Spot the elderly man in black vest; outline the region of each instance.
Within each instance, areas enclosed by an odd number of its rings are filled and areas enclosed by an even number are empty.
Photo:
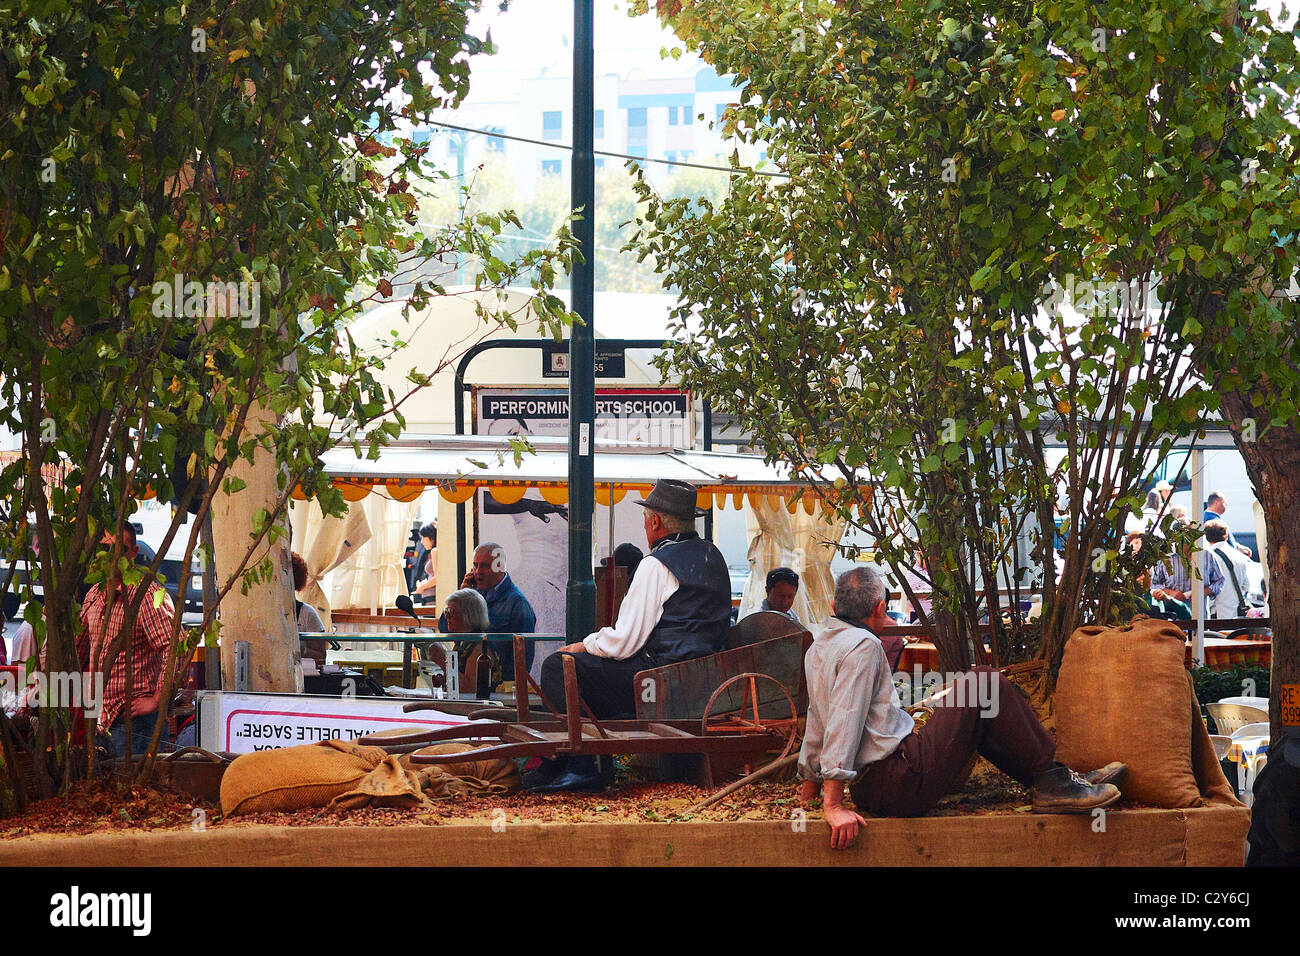
[[[644,528],[651,551],[641,562],[620,608],[616,623],[586,637],[582,642],[567,645],[543,661],[540,688],[557,707],[565,706],[562,654],[574,655],[580,694],[597,719],[632,718],[635,710],[634,675],[647,669],[715,653],[723,649],[730,621],[732,587],[722,552],[695,532],[695,519],[704,514],[696,506],[696,488],[686,481],[666,479],[658,481],[645,502]],[[524,786],[539,792],[599,789],[602,784],[593,757],[574,757],[544,762],[542,768],[527,775]]]

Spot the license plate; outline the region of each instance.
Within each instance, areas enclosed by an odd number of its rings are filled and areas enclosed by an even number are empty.
[[[1281,686],[1280,703],[1280,720],[1282,726],[1300,727],[1300,684],[1285,684]]]

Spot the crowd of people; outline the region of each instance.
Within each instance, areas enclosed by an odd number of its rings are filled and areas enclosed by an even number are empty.
[[[1141,518],[1128,526],[1124,542],[1133,554],[1140,554],[1153,543],[1164,554],[1137,576],[1143,591],[1139,596],[1153,615],[1175,620],[1195,617],[1195,600],[1204,600],[1207,619],[1239,619],[1258,613],[1251,595],[1250,568],[1251,548],[1237,542],[1223,516],[1228,505],[1224,495],[1216,491],[1208,495],[1201,527],[1207,556],[1201,572],[1193,558],[1191,533],[1171,534],[1177,543],[1170,543],[1161,532],[1160,518],[1166,513],[1171,514],[1173,532],[1188,532],[1192,527],[1184,509],[1167,503],[1172,487],[1168,482],[1160,482],[1150,492]]]

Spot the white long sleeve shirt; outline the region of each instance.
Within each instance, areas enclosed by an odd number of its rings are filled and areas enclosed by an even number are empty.
[[[806,724],[798,765],[798,775],[804,780],[854,780],[863,768],[892,754],[915,727],[913,718],[903,710],[882,643],[872,632],[832,617],[831,624],[816,637],[804,660],[809,701]]]
[[[587,636],[582,643],[593,656],[623,660],[631,657],[643,648],[661,616],[666,602],[679,589],[679,581],[667,567],[651,554],[642,559],[622,603],[615,623]]]

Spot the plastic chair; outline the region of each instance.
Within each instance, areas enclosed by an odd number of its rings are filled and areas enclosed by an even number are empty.
[[[1209,738],[1212,744],[1217,758],[1221,761],[1225,758],[1231,742],[1231,738],[1225,735],[1211,734]]]
[[[1263,625],[1252,625],[1234,630],[1228,633],[1227,637],[1232,640],[1243,639],[1266,640],[1271,640],[1272,631],[1270,627]]]
[[[1262,722],[1267,723],[1269,718],[1267,710],[1255,707],[1238,704],[1217,703],[1205,705],[1207,713],[1214,719],[1217,731],[1231,735],[1248,724]]]
[[[1268,738],[1270,735],[1269,724],[1266,722],[1256,722],[1244,726],[1232,733],[1230,739],[1236,740],[1254,737],[1261,737]]]
[[[1239,785],[1239,794],[1247,807],[1253,806],[1253,787],[1259,772],[1266,763],[1269,744],[1269,726],[1266,722],[1248,724],[1233,733],[1229,744],[1237,744],[1233,758],[1241,767],[1238,773]]]
[[[1269,701],[1268,697],[1248,696],[1235,696],[1223,698],[1218,701],[1219,704],[1234,704],[1257,708],[1267,712]]]

